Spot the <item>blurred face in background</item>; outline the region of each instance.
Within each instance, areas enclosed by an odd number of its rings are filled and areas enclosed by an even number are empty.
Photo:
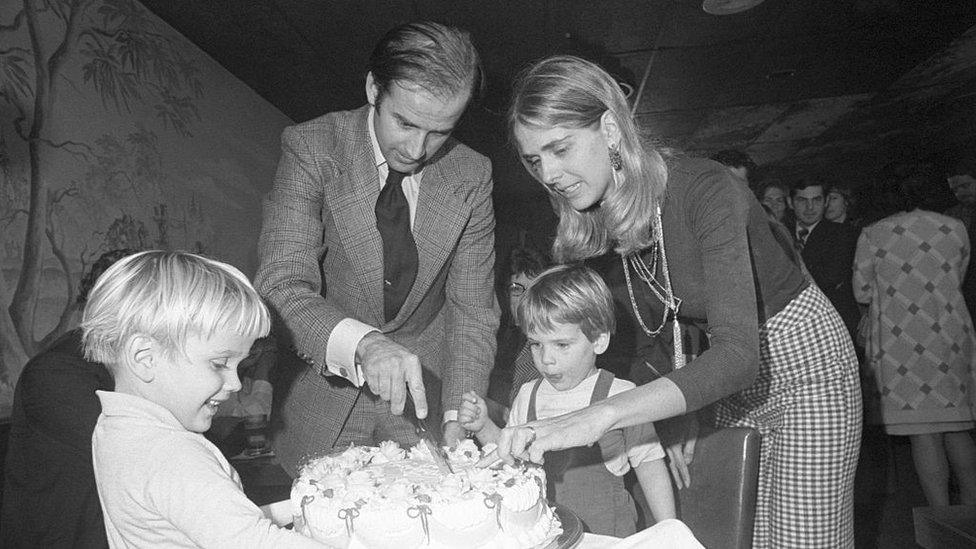
[[[976,206],[976,178],[970,175],[956,175],[948,177],[948,185],[958,201],[963,205],[971,207]]]
[[[768,207],[775,219],[782,222],[784,217],[787,206],[787,199],[784,191],[778,187],[771,186],[764,189],[762,200],[763,204]]]
[[[524,294],[525,290],[532,280],[532,278],[528,274],[523,272],[524,273],[517,273],[511,276],[507,288],[510,313],[514,311],[518,302]]]
[[[848,206],[846,198],[839,192],[832,191],[827,194],[825,211],[824,216],[827,220],[839,223],[843,223],[846,219]]]

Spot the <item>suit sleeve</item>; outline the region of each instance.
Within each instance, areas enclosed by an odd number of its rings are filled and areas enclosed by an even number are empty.
[[[461,236],[450,267],[446,288],[448,363],[444,376],[442,403],[444,411],[460,409],[462,393],[474,391],[481,395],[487,394],[488,379],[496,350],[496,335],[500,313],[494,290],[494,233],[495,221],[493,212],[491,167],[487,158],[479,157],[480,163],[478,180],[469,198],[473,206],[471,216]]]
[[[322,376],[331,374],[326,365],[327,344],[333,331],[348,315],[326,301],[321,294],[323,283],[319,262],[327,251],[323,243],[323,225],[324,189],[335,171],[328,160],[313,156],[304,135],[292,126],[282,133],[282,151],[273,188],[264,203],[262,229],[259,242],[259,267],[256,277],[257,290],[279,314],[291,335],[292,341],[302,358],[314,364]]]

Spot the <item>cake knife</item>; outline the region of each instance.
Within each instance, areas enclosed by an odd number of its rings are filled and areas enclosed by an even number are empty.
[[[450,465],[445,452],[433,438],[428,428],[425,420],[415,416],[415,429],[416,433],[424,443],[432,456],[433,460],[442,474],[450,474],[454,472]]]

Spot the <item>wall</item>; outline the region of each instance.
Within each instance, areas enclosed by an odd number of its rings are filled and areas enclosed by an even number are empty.
[[[183,37],[133,0],[27,0],[0,3],[0,418],[8,413],[14,383],[27,358],[77,322],[77,282],[102,252],[120,247],[182,249],[205,253],[235,265],[251,276],[256,268],[256,242],[260,224],[260,198],[270,187],[279,152],[278,137],[290,120],[250,90]]]

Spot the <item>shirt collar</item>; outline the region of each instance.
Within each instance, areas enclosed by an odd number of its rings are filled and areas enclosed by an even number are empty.
[[[375,107],[371,105],[367,117],[367,125],[376,168],[386,165],[386,160],[383,155],[376,137],[374,125],[375,111]]]
[[[174,429],[187,431],[170,411],[162,406],[142,397],[120,392],[96,390],[96,394],[100,401],[102,408],[102,414],[109,417],[116,416],[142,418],[150,418]]]

